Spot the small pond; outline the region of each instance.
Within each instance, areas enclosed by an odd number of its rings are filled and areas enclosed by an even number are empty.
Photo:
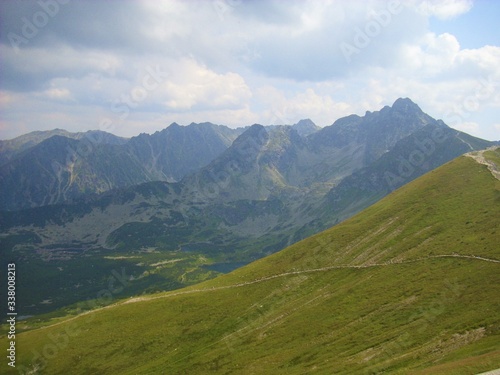
[[[217,263],[210,265],[205,265],[204,268],[218,272],[223,273],[228,273],[249,263],[247,262],[233,262],[231,263]]]

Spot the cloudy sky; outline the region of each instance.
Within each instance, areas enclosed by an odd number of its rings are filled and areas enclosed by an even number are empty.
[[[1,0],[0,5],[0,139],[8,139],[30,131],[60,128],[75,131],[98,129],[125,136],[156,132],[175,122],[183,124],[208,121],[233,127],[260,124],[291,124],[308,117],[321,126],[331,125],[338,118],[354,113],[361,115],[392,104],[398,97],[409,97],[431,116],[443,119],[448,125],[486,139],[500,140],[500,32],[497,24],[500,17],[500,0],[395,0],[391,1],[297,0],[132,1],[128,0],[39,0],[35,1]]]

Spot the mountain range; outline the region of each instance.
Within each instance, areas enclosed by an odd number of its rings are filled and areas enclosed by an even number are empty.
[[[152,135],[142,134],[127,140],[101,131],[73,134],[62,131],[29,134],[0,144],[1,155],[0,180],[5,192],[2,196],[0,208],[7,210],[16,210],[67,202],[88,194],[101,193],[112,189],[131,186],[150,181],[176,181],[200,168],[223,152],[241,131],[211,124],[193,124],[184,128],[175,123],[162,131]]]
[[[66,311],[66,315],[57,319],[29,319],[18,325],[22,333],[17,335],[19,371],[53,374],[146,374],[157,373],[180,374],[309,374],[476,374],[500,368],[500,322],[498,318],[500,283],[499,224],[500,182],[493,176],[500,169],[500,147],[458,157],[405,185],[358,214],[333,227],[230,273],[181,290],[139,296],[111,301],[107,306],[83,313],[82,308]],[[440,147],[426,143],[429,156],[440,153]],[[120,288],[133,288],[134,279],[121,280]],[[267,137],[260,135],[256,148],[260,150]],[[464,135],[452,133],[451,145]],[[256,127],[249,133],[258,136],[263,129]],[[444,144],[448,138],[436,137],[434,142]]]
[[[137,282],[123,293],[172,289],[202,281],[272,253],[347,219],[403,185],[464,153],[489,147],[495,144],[453,129],[425,113],[408,98],[396,100],[394,104],[361,116],[353,115],[337,120],[330,126],[318,128],[308,119],[291,126],[264,126],[256,124],[245,128],[233,129],[208,123],[185,126],[173,125],[152,135],[143,134],[128,140],[97,132],[66,136],[62,133],[26,135],[20,139],[2,142],[0,150],[6,150],[0,170],[3,210],[0,214],[2,261],[12,260],[25,261],[28,275],[19,287],[26,297],[24,308],[27,314],[46,312],[95,296],[104,285],[109,274],[118,267],[127,268]],[[68,285],[60,285],[63,277]]]

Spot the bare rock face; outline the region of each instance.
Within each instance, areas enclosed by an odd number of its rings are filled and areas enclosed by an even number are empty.
[[[78,199],[85,195],[101,193],[112,189],[128,187],[150,181],[165,181],[174,182],[206,165],[224,151],[242,131],[208,123],[191,125],[182,127],[174,123],[162,131],[152,135],[142,134],[127,140],[103,132],[71,133],[63,131],[37,132],[9,141],[2,141],[0,158],[3,162],[0,166],[0,181],[4,190],[0,202],[0,210],[14,210],[61,203]]]

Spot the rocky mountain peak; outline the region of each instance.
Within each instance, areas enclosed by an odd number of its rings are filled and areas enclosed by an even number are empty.
[[[422,112],[422,111],[418,105],[414,103],[411,99],[407,98],[400,98],[396,100],[392,106],[392,110],[394,111],[403,112],[407,113]]]
[[[254,124],[246,130],[235,140],[233,144],[233,148],[237,148],[243,145],[249,144],[262,146],[266,143],[269,138],[269,135],[264,126],[258,124]]]
[[[293,125],[293,127],[301,137],[306,137],[311,134],[316,132],[317,131],[321,128],[315,124],[312,120],[308,119],[302,119],[297,123]]]

